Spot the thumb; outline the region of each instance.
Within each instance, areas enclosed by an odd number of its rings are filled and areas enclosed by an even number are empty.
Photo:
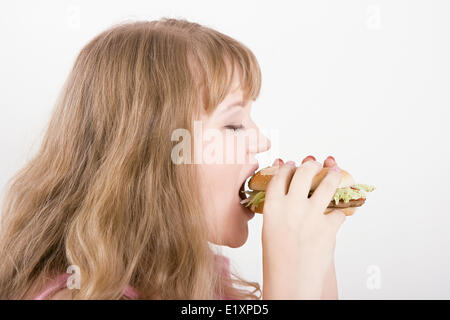
[[[272,166],[279,166],[283,164],[284,164],[283,160],[279,158],[278,158],[273,162]]]
[[[327,218],[331,220],[334,225],[338,228],[342,225],[346,218],[346,215],[343,210],[336,209],[327,214]]]

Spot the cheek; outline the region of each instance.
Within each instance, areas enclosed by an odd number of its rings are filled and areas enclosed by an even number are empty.
[[[210,231],[219,242],[228,242],[227,238],[232,238],[236,237],[236,233],[243,233],[239,230],[246,226],[246,222],[245,217],[242,213],[242,209],[240,204],[238,195],[239,187],[239,172],[234,165],[203,165],[202,170],[204,177],[202,185],[202,191],[203,195],[206,200],[206,212]]]
[[[215,209],[221,212],[225,209],[230,208],[230,204],[235,200],[234,193],[238,194],[237,193],[236,185],[238,180],[238,174],[231,168],[234,166],[226,165],[205,165],[203,171],[205,174],[205,180],[208,182],[204,185],[204,189],[209,198],[214,200],[215,205]]]

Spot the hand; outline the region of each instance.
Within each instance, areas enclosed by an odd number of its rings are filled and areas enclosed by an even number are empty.
[[[325,160],[323,164],[323,167],[330,167],[330,168],[337,164],[333,156],[328,156]],[[315,157],[310,155],[303,159],[302,164],[308,161],[316,161]],[[281,159],[276,159],[274,163],[274,164],[277,163],[278,160],[279,160],[283,161]]]
[[[330,167],[330,168],[337,164],[334,158],[335,157],[329,156],[325,159],[323,166],[324,167]],[[285,163],[284,162],[282,159],[281,159],[279,158],[275,160],[272,166],[279,166]],[[306,162],[307,161],[312,161],[310,160],[316,161],[316,159],[314,156],[310,155],[303,159],[302,164]]]
[[[285,299],[320,298],[324,279],[327,271],[333,258],[337,231],[345,219],[345,214],[339,210],[334,210],[327,215],[323,214],[340,182],[341,176],[340,171],[330,170],[310,198],[307,198],[312,179],[322,169],[322,164],[307,157],[298,168],[288,163],[284,164],[281,159],[273,164],[280,165],[278,172],[271,180],[266,191],[262,234],[263,250],[263,267],[264,289],[263,295],[265,299]],[[334,159],[326,158],[324,166],[334,167],[335,163]]]

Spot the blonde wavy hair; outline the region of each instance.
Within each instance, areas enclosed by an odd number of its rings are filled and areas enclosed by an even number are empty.
[[[124,286],[130,285],[137,291],[139,299],[217,299],[225,296],[232,299],[261,299],[259,283],[246,281],[232,272],[231,282],[217,270],[215,255],[208,242],[205,215],[202,211],[203,204],[198,191],[196,165],[176,165],[171,160],[171,150],[175,143],[170,140],[172,131],[181,127],[193,132],[193,122],[203,108],[210,114],[230,91],[235,67],[239,72],[246,99],[256,100],[261,84],[261,72],[256,58],[248,48],[236,40],[213,29],[182,19],[163,18],[155,21],[137,21],[120,23],[99,34],[81,49],[59,95],[38,151],[8,182],[2,205],[0,237],[0,299],[27,299],[27,294],[34,286],[40,287],[72,265],[78,266],[81,274],[81,288],[71,290],[72,299],[123,299]]]

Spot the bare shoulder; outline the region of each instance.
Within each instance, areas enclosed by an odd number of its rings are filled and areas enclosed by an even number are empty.
[[[57,291],[50,296],[49,295],[49,300],[72,300],[72,290],[67,288],[64,288]]]

